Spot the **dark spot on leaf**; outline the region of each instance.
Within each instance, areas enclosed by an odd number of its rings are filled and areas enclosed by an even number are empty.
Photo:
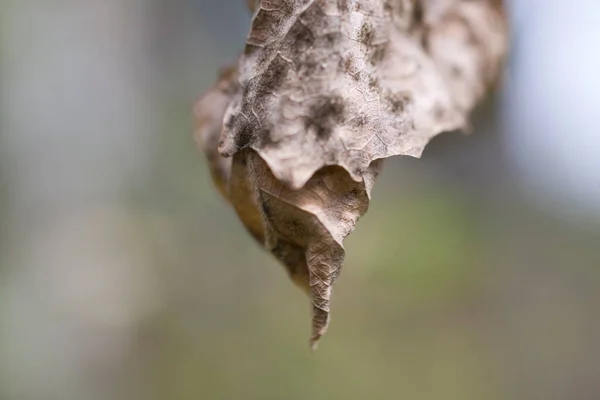
[[[350,57],[344,60],[344,64],[345,72],[350,73],[351,69],[353,65],[353,59]]]
[[[279,57],[275,57],[267,69],[261,77],[260,81],[262,84],[264,89],[270,92],[272,92],[279,88],[282,84],[287,76],[289,65],[283,58]]]
[[[264,214],[267,218],[269,218],[271,214],[271,209],[268,203],[266,202],[262,202],[261,205],[262,210]]]
[[[228,128],[229,129],[232,127],[235,120],[234,116],[233,114],[229,114],[229,115],[225,121],[224,122],[224,127]]]
[[[375,32],[372,26],[366,23],[363,23],[359,31],[358,38],[360,42],[368,47],[370,47],[372,44],[375,37]]]
[[[299,74],[304,77],[309,77],[316,73],[319,68],[320,64],[320,63],[313,59],[306,59],[299,63],[300,67],[298,71]]]
[[[295,4],[297,4],[297,3],[290,1],[284,1],[280,2],[281,6],[280,7],[280,11],[284,16],[288,16],[294,12]]]
[[[242,119],[238,119],[237,125],[236,144],[236,148],[241,149],[247,147],[253,140],[253,130],[251,124],[247,121]]]
[[[430,38],[428,29],[425,26],[424,31],[421,35],[421,45],[423,49],[427,52],[429,52],[430,48]]]
[[[393,113],[398,113],[403,112],[405,108],[410,99],[409,95],[406,93],[401,93],[396,92],[388,95],[386,99],[389,106],[390,111]]]
[[[332,46],[336,44],[338,40],[340,35],[339,33],[332,32],[324,35],[323,34],[323,38],[326,43],[327,44]]]
[[[277,142],[273,141],[271,134],[272,126],[266,127],[262,126],[258,128],[258,132],[256,135],[259,147],[265,149],[269,148],[272,149],[277,146]]]
[[[293,26],[288,34],[288,39],[287,41],[291,51],[300,54],[306,51],[314,44],[315,38],[311,30],[305,25],[301,22],[297,21]]]
[[[470,47],[481,48],[485,49],[486,45],[476,34],[476,30],[472,29],[468,19],[463,16],[459,16],[458,19],[466,28],[467,37],[466,38],[466,42]]]
[[[422,25],[425,16],[425,12],[422,1],[416,1],[415,3],[414,1],[413,16],[413,26],[416,25]]]
[[[289,219],[287,222],[288,228],[289,229],[293,232],[296,233],[303,232],[305,229],[305,227],[293,219]],[[299,235],[298,236],[302,237],[305,235]]]
[[[351,10],[350,9],[349,0],[337,0],[337,3],[339,11],[343,12],[347,12]]]
[[[391,0],[385,0],[384,5],[384,11],[388,13],[391,13],[393,11],[393,7],[392,2]]]
[[[369,120],[369,116],[365,114],[359,114],[354,118],[352,119],[352,123],[354,127],[361,128],[368,124]]]
[[[319,139],[327,139],[336,125],[342,123],[344,119],[345,107],[343,99],[338,96],[332,96],[314,103],[309,109],[309,114],[306,118],[306,126],[307,130],[314,130]]]

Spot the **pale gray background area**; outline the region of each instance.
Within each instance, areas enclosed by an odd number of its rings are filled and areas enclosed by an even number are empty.
[[[596,0],[511,0],[513,52],[500,90],[476,111],[474,134],[447,133],[433,140],[421,160],[406,158],[391,159],[375,189],[370,211],[347,240],[347,262],[335,292],[332,326],[315,356],[308,353],[309,307],[307,299],[288,281],[283,269],[254,243],[212,187],[204,161],[193,148],[191,109],[195,99],[213,83],[217,69],[237,58],[251,19],[241,0],[85,0],[1,0],[0,5],[0,400],[266,399],[597,399],[600,392],[599,366],[600,240],[600,5]]]

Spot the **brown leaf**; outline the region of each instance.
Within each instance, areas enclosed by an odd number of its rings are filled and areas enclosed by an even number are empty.
[[[250,233],[285,265],[292,279],[310,294],[313,306],[313,345],[325,331],[328,326],[332,286],[339,273],[344,258],[343,239],[354,229],[356,222],[367,210],[371,191],[384,158],[396,155],[419,156],[431,138],[441,132],[465,127],[470,112],[497,75],[506,49],[507,31],[501,2],[495,0],[263,0],[257,6],[244,52],[237,67],[223,74],[218,84],[196,106],[199,128],[196,136],[208,158],[215,184],[229,200]]]

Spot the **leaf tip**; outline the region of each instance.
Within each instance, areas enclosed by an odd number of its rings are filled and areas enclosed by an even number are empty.
[[[318,349],[318,343],[321,336],[322,335],[317,335],[319,336],[313,336],[309,341],[310,348],[312,353],[316,352]]]

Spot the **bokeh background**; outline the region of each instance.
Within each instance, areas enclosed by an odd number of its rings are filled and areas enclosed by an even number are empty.
[[[258,248],[212,186],[204,160],[193,146],[191,109],[195,99],[213,83],[218,68],[236,59],[251,21],[242,0],[0,0],[0,400],[375,399],[600,399],[600,62],[600,3],[595,0],[514,0],[509,2],[513,32],[512,55],[501,88],[475,113],[475,134],[446,133],[433,141],[421,160],[400,157],[389,161],[376,188],[371,208],[347,241],[346,265],[335,290],[333,322],[317,353],[308,352],[309,303],[272,257]]]

